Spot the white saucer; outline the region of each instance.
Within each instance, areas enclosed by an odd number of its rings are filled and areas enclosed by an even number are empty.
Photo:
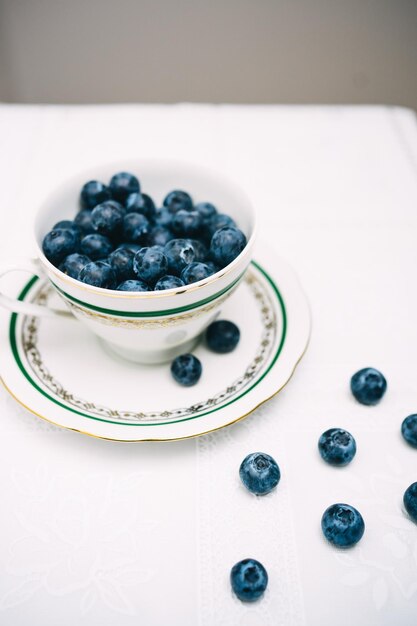
[[[293,272],[281,259],[268,253],[267,257],[251,264],[244,280],[236,291],[224,304],[220,317],[234,321],[241,329],[241,341],[235,351],[223,356],[209,351],[202,340],[193,352],[202,361],[203,373],[198,384],[190,388],[180,387],[171,377],[169,364],[148,366],[130,363],[108,353],[93,334],[75,320],[38,318],[1,311],[0,330],[2,344],[1,379],[6,388],[20,404],[36,415],[55,424],[92,436],[121,441],[173,440],[197,436],[231,424],[243,418],[282,389],[291,377],[307,346],[310,332],[310,316],[307,301]],[[60,300],[49,284],[33,276],[19,291],[21,300],[59,304]]]

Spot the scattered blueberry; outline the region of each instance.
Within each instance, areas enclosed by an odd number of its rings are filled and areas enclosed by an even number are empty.
[[[80,249],[81,253],[91,258],[93,261],[106,258],[113,250],[113,246],[110,240],[105,236],[97,233],[93,233],[85,236],[81,241],[80,245]]]
[[[202,369],[202,365],[198,358],[191,354],[184,354],[175,358],[171,365],[171,372],[174,379],[180,384],[184,386],[191,386],[196,384],[201,377]]]
[[[94,233],[95,231],[94,227],[92,223],[92,211],[87,209],[79,211],[75,218],[74,222],[80,229],[83,235]]]
[[[43,252],[49,261],[57,267],[65,257],[73,253],[78,251],[79,243],[78,235],[71,229],[63,229],[59,228],[51,231],[44,237],[42,245]]]
[[[136,275],[147,283],[152,285],[160,278],[166,274],[168,269],[168,260],[164,253],[154,247],[145,247],[135,254],[133,265],[133,269]]]
[[[352,393],[357,401],[365,405],[374,405],[378,403],[384,395],[387,388],[387,383],[382,373],[375,369],[369,367],[360,370],[352,376],[350,385]]]
[[[216,231],[226,227],[236,227],[235,221],[229,216],[225,214],[217,214],[206,224],[208,225],[210,234],[213,235]]]
[[[407,488],[404,494],[403,499],[404,506],[407,512],[412,520],[417,523],[417,482],[414,482]]]
[[[417,448],[417,414],[412,414],[406,417],[402,423],[401,430],[403,436],[406,441],[412,446]]]
[[[191,243],[185,239],[173,239],[166,244],[164,250],[166,257],[167,255],[169,271],[176,275],[180,275],[185,266],[193,262],[195,258],[195,252]]]
[[[120,232],[125,214],[125,210],[119,203],[112,200],[110,200],[96,206],[93,210],[91,216],[92,225],[97,232],[103,235],[109,236],[113,236]]]
[[[175,235],[186,238],[197,236],[201,230],[202,222],[200,214],[196,211],[192,210],[188,211],[184,210],[180,210],[175,213],[172,219],[171,228]]]
[[[214,218],[217,213],[216,207],[212,204],[208,202],[202,202],[195,205],[195,210],[200,214],[203,224],[208,224],[213,221]]]
[[[99,204],[106,201],[111,199],[111,192],[109,188],[102,183],[98,181],[93,180],[84,184],[81,190],[81,206],[86,209],[91,210],[95,208]]]
[[[150,224],[146,217],[140,213],[132,212],[134,213],[127,213],[123,219],[122,234],[125,241],[135,243],[145,243],[150,229]]]
[[[177,211],[182,210],[191,211],[193,206],[191,197],[187,192],[180,190],[174,190],[167,195],[163,201],[163,205],[167,207],[172,213],[176,213]]]
[[[165,246],[168,241],[174,239],[174,235],[168,228],[161,226],[157,225],[151,230],[148,237],[148,241],[149,245],[158,245]]]
[[[340,466],[344,466],[350,463],[356,454],[356,442],[352,435],[348,432],[339,428],[333,428],[324,432],[320,437],[318,443],[319,452],[324,461],[332,465]]]
[[[79,281],[98,287],[112,289],[116,289],[116,277],[115,273],[109,264],[103,261],[97,261],[95,262],[91,262],[84,266],[80,272],[79,277]]]
[[[240,465],[239,472],[240,478],[247,489],[251,492],[257,495],[263,495],[268,493],[276,487],[280,479],[280,472],[279,467],[275,460],[269,455],[265,453],[258,452],[247,455]]]
[[[184,282],[179,278],[175,276],[169,275],[165,275],[157,281],[155,285],[154,290],[164,290],[176,288],[185,286]]]
[[[126,248],[118,248],[109,255],[107,261],[115,272],[118,282],[124,281],[129,279],[134,278],[133,261],[135,256],[135,252]]]
[[[115,200],[123,204],[126,200],[129,195],[136,192],[140,192],[140,185],[138,179],[133,175],[129,173],[125,172],[121,172],[116,174],[111,178],[109,186],[113,197]]]
[[[206,332],[206,341],[209,348],[216,353],[228,353],[234,350],[239,342],[240,338],[240,330],[233,322],[226,320],[218,320],[209,325]]]
[[[264,593],[267,587],[268,581],[268,575],[264,566],[257,560],[248,558],[236,563],[231,570],[230,578],[233,591],[238,598],[244,602],[253,602],[259,599]]]
[[[59,267],[60,270],[67,275],[75,279],[78,279],[78,275],[85,265],[92,260],[88,257],[78,253],[74,253],[67,256],[63,261]]]
[[[212,274],[211,268],[207,264],[196,262],[194,262],[189,264],[182,270],[181,275],[181,279],[185,284],[189,284],[203,280],[208,277]]]
[[[365,528],[364,520],[358,510],[351,505],[338,503],[334,504],[327,508],[322,517],[321,524],[322,530],[324,535],[328,541],[336,546],[344,548],[355,545],[363,536]]]
[[[224,267],[232,262],[242,251],[245,247],[247,242],[245,235],[239,229],[232,227],[225,227],[215,232],[211,241],[210,252],[211,259],[220,267]]]
[[[159,226],[165,227],[166,228],[170,228],[172,221],[173,214],[171,213],[167,207],[162,207],[156,211],[155,220],[156,224]]]
[[[148,220],[152,221],[155,217],[156,210],[155,205],[151,197],[144,193],[136,192],[131,194],[127,197],[125,205],[127,212],[137,212],[143,214]]]
[[[149,287],[145,282],[141,280],[130,279],[124,281],[117,286],[117,290],[134,292],[136,291],[140,292],[149,291]]]

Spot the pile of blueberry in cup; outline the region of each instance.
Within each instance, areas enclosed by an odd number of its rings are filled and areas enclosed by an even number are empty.
[[[330,505],[322,515],[321,526],[324,537],[333,545],[342,549],[351,547],[359,542],[365,532],[365,524],[361,513],[350,504],[338,503]],[[278,463],[268,454],[258,452],[250,454],[242,461],[239,471],[240,478],[247,490],[256,495],[261,496],[270,492],[278,485],[281,475]],[[268,584],[268,576],[266,568],[254,558],[246,558],[233,565],[230,574],[230,580],[233,592],[243,602],[254,602],[263,596]],[[340,467],[348,465],[353,459],[356,453],[356,443],[354,437],[346,430],[339,428],[331,428],[321,435],[318,442],[319,453],[323,460],[333,466]],[[355,373],[351,379],[350,385],[351,391],[356,400],[362,404],[370,406],[376,405],[382,398],[387,388],[387,383],[382,373],[373,368],[364,368]],[[417,524],[417,482],[413,482],[404,492],[403,501],[404,507],[411,520]],[[401,432],[406,442],[417,449],[417,414],[412,414],[404,419],[401,426]]]

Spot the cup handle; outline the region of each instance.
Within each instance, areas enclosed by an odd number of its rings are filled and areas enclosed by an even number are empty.
[[[21,313],[32,316],[53,317],[69,317],[75,319],[69,310],[51,309],[45,306],[22,301],[7,296],[0,292],[0,306],[1,306],[13,312]],[[22,259],[15,261],[0,263],[0,279],[7,274],[14,271],[26,271],[39,277],[44,276],[39,263],[36,259]]]

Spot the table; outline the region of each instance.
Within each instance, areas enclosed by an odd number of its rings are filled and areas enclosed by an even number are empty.
[[[0,105],[0,147],[2,256],[26,256],[31,245],[30,230],[34,209],[47,190],[77,171],[111,159],[161,157],[190,160],[221,170],[240,184],[253,199],[261,219],[259,244],[270,243],[294,266],[309,297],[313,316],[313,332],[309,349],[286,389],[247,419],[231,427],[199,439],[167,444],[120,444],[87,438],[52,426],[24,411],[1,389],[0,449],[2,509],[0,541],[0,622],[6,626],[109,625],[298,626],[337,625],[414,625],[417,608],[417,528],[401,510],[402,493],[417,477],[417,452],[402,440],[399,429],[403,417],[417,411],[417,385],[414,362],[417,351],[417,282],[414,278],[417,261],[417,128],[413,112],[402,108],[372,107],[221,106],[180,104],[176,105],[42,106]],[[349,552],[332,549],[321,536],[320,519],[325,507],[336,501],[349,502],[363,512],[367,530],[361,543]],[[270,452],[279,462],[283,476],[276,492],[264,498],[250,497],[239,483],[236,470],[246,453],[256,450]],[[263,601],[246,606],[232,596],[228,580],[231,565],[248,555],[261,560],[269,570],[270,584]],[[354,433],[359,452],[351,465],[338,471],[321,462],[316,448],[319,434],[336,425]],[[371,408],[356,404],[348,390],[350,375],[369,364],[380,369],[388,380],[388,392],[379,406]]]

